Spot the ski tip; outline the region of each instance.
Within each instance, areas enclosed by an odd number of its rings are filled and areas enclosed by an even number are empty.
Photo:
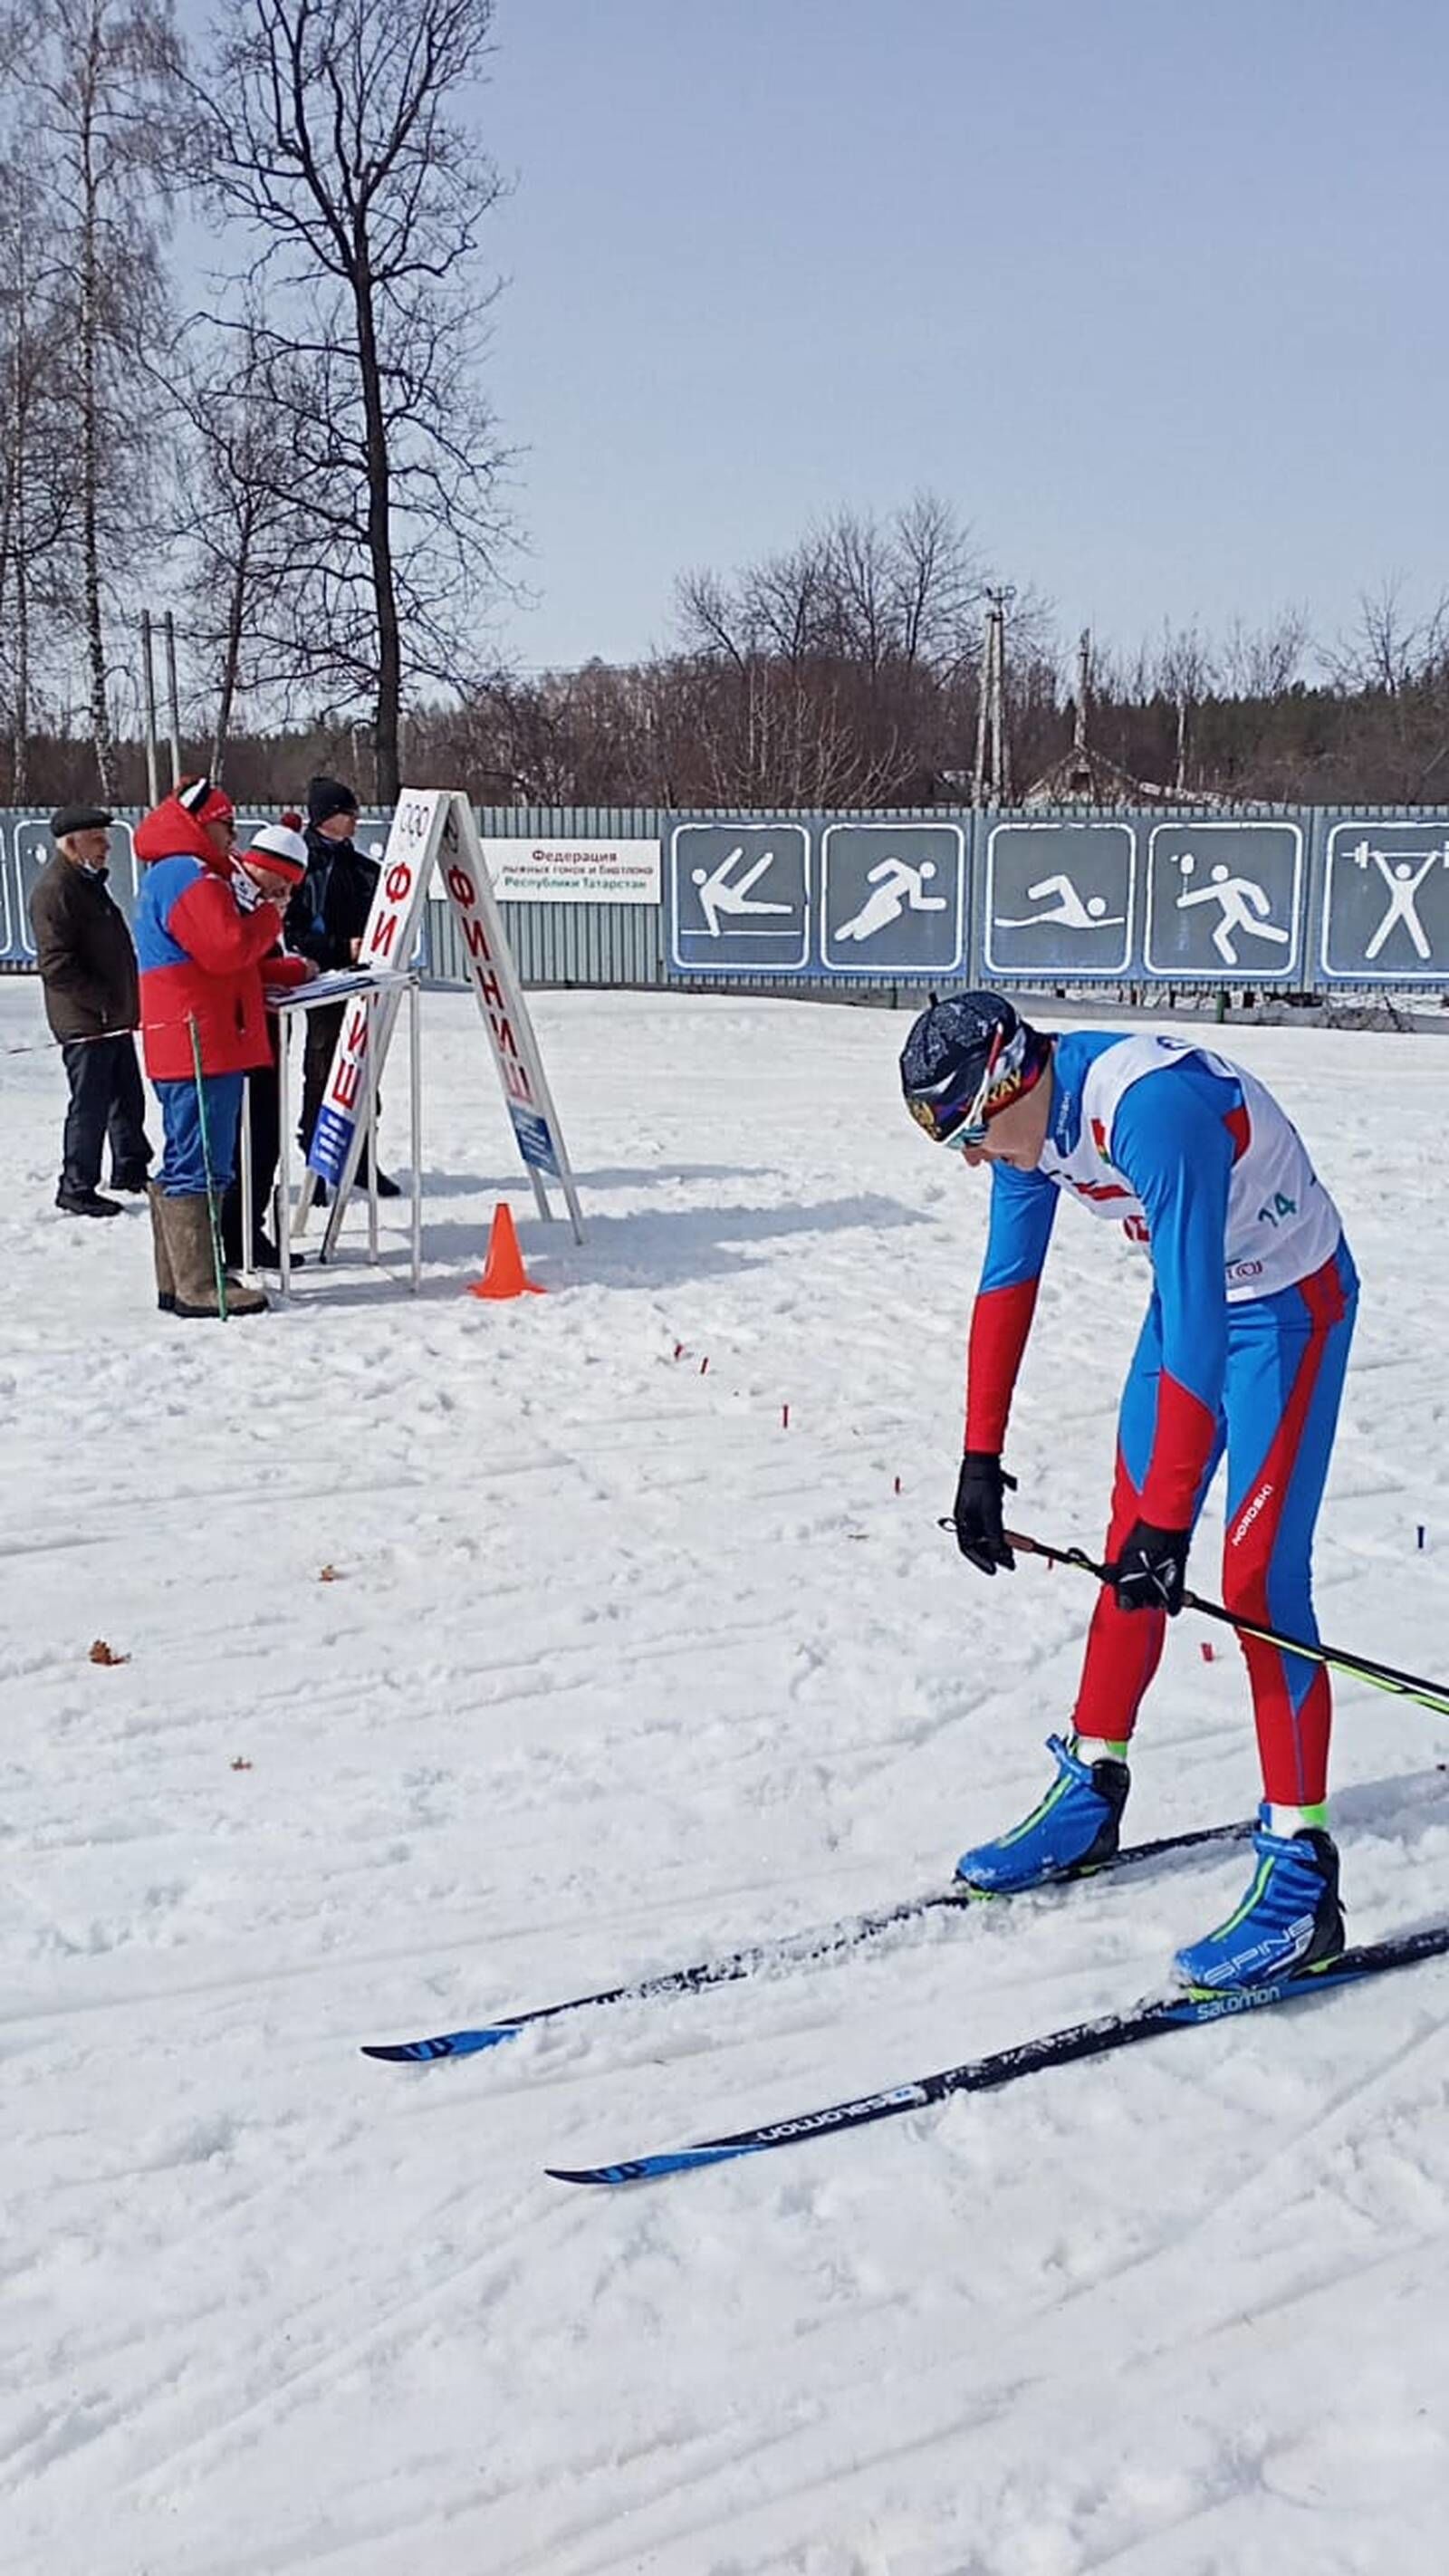
[[[360,2053],[371,2059],[388,2063],[425,2064],[463,2057],[488,2050],[516,2036],[516,2029],[508,2024],[454,2032],[397,2044],[362,2044]]]
[[[429,2063],[453,2054],[445,2038],[395,2044],[362,2044],[359,2051],[363,2056],[376,2061],[390,2063]]]
[[[698,2147],[656,2154],[619,2163],[580,2169],[545,2168],[548,2178],[569,2184],[614,2186],[660,2178],[724,2162],[751,2151],[749,2147],[742,2146]]]

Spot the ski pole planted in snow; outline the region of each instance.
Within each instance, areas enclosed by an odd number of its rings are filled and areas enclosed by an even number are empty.
[[[228,1320],[226,1277],[222,1238],[220,1201],[215,1184],[198,1024],[194,1014],[188,1014],[198,1111],[199,1129],[206,1186],[219,1317]]]

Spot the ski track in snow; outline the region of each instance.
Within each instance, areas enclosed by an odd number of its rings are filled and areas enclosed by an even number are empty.
[[[6,1059],[7,1188],[0,1206],[0,2087],[0,2568],[20,2576],[1160,2576],[1439,2576],[1449,2463],[1442,2385],[1449,2256],[1449,1973],[1443,1966],[765,2159],[616,2195],[562,2190],[541,2169],[657,2147],[900,2080],[1135,1998],[1243,1884],[1232,1850],[998,1913],[930,1919],[851,1955],[662,2003],[572,2016],[456,2067],[374,2066],[357,2043],[478,2021],[923,1890],[1041,1786],[1043,1736],[1067,1717],[1091,1587],[1036,1565],[983,1585],[934,1526],[952,1491],[963,1343],[987,1193],[914,1136],[895,1096],[903,1014],[735,999],[541,994],[534,1009],[586,1207],[586,1245],[534,1215],[466,996],[427,998],[425,1286],[418,1301],[349,1257],[283,1314],[223,1333],[154,1314],[145,1210],[87,1229],[51,1212],[63,1076],[46,1052]],[[1319,1551],[1321,1617],[1333,1642],[1449,1676],[1441,1048],[1430,1038],[1244,1029],[1225,1045],[1279,1088],[1346,1214],[1366,1297]],[[1110,1229],[1062,1215],[1012,1429],[1022,1525],[1096,1545],[1145,1271]],[[1337,1819],[1355,1938],[1449,1908],[1449,1722],[1350,1683],[1338,1691]],[[1142,1836],[1250,1811],[1257,1785],[1237,1654],[1189,1617],[1176,1627],[1143,1730],[1131,1829]],[[495,1309],[461,1296],[504,1193],[548,1298]],[[17,1046],[43,1034],[36,987],[3,984],[0,1035]],[[404,1065],[388,1081],[385,1134],[405,1134]],[[1211,1504],[1192,1578],[1217,1590]]]

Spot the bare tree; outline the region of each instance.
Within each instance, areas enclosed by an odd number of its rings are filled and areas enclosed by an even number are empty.
[[[29,794],[28,747],[35,700],[34,611],[49,601],[48,575],[73,533],[78,490],[70,426],[59,399],[64,347],[63,316],[55,309],[56,267],[48,208],[34,205],[15,153],[0,163],[0,403],[5,427],[0,453],[0,662],[9,688],[10,796],[21,804]]]
[[[1270,699],[1283,695],[1299,681],[1310,641],[1307,617],[1301,606],[1289,606],[1278,612],[1256,629],[1246,629],[1241,619],[1235,619],[1220,653],[1221,670],[1227,693],[1243,699]]]
[[[116,793],[116,765],[108,691],[106,607],[147,517],[145,454],[152,440],[134,378],[164,326],[165,289],[161,257],[167,173],[174,160],[181,53],[169,0],[27,0],[0,18],[0,36],[26,98],[29,157],[44,160],[73,359],[65,380],[77,448],[79,581],[96,771],[103,797]]]
[[[978,649],[986,572],[971,536],[948,504],[924,492],[885,522],[842,509],[785,552],[764,558],[728,579],[706,570],[683,576],[677,591],[678,614],[688,649],[727,655],[738,664],[761,652],[798,666],[810,657],[828,657],[878,675],[887,665],[943,667]]]
[[[789,551],[762,559],[729,581],[706,569],[685,573],[676,584],[676,607],[687,650],[727,659],[742,673],[756,657],[767,656],[795,669],[825,649],[832,604],[824,538],[814,534]]]
[[[489,49],[493,0],[227,0],[215,65],[195,104],[205,146],[204,180],[222,207],[245,220],[260,246],[249,282],[268,287],[268,321],[256,326],[256,348],[277,363],[270,395],[308,493],[312,535],[294,568],[293,609],[266,638],[277,660],[313,693],[372,710],[376,793],[389,802],[399,791],[402,698],[410,676],[455,683],[470,670],[464,637],[476,629],[508,532],[498,490],[506,461],[476,375],[481,317],[497,292],[477,275],[478,226],[501,192],[497,171],[474,147],[457,113],[464,85],[480,77]]]
[[[1159,696],[1174,707],[1199,705],[1214,690],[1217,675],[1214,654],[1195,621],[1179,628],[1164,619],[1160,641],[1148,661],[1143,696]]]
[[[1338,688],[1377,690],[1392,699],[1444,661],[1449,630],[1449,594],[1442,593],[1427,615],[1414,619],[1404,607],[1404,577],[1395,575],[1384,578],[1373,592],[1360,592],[1357,631],[1324,651],[1324,662]]]
[[[826,529],[824,538],[827,579],[841,647],[849,657],[877,670],[885,662],[941,668],[978,649],[987,571],[968,528],[963,527],[949,504],[923,491],[884,524],[842,511]]]
[[[710,794],[869,803],[933,793],[936,779],[964,762],[979,656],[986,571],[974,540],[949,504],[925,492],[884,520],[841,509],[787,549],[724,577],[709,570],[685,575],[676,589],[677,614],[684,650],[674,675],[693,660],[713,673],[700,744],[709,748]]]
[[[236,330],[203,335],[193,326],[166,372],[171,401],[186,427],[180,447],[173,531],[184,552],[189,611],[187,641],[201,661],[211,716],[210,775],[220,779],[239,703],[253,697],[278,709],[277,637],[290,628],[299,565],[315,544],[316,506],[326,498],[306,474],[290,427],[305,396],[299,361],[278,354],[257,314],[244,314]]]

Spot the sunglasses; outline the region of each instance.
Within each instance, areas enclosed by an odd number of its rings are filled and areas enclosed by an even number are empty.
[[[1014,1076],[1010,1076],[999,1086],[1006,1096],[993,1102],[992,1093],[997,1084],[998,1066],[1005,1047],[1005,1033],[1000,1027],[994,1033],[981,1080],[962,1118],[947,1130],[943,1129],[937,1106],[927,1099],[913,1098],[909,1104],[912,1115],[934,1140],[957,1152],[980,1147],[986,1140],[991,1110],[1004,1106],[1014,1087]]]
[[[987,1120],[983,1117],[975,1121],[965,1121],[950,1135],[939,1140],[949,1151],[960,1153],[981,1148],[986,1143],[989,1131]]]

